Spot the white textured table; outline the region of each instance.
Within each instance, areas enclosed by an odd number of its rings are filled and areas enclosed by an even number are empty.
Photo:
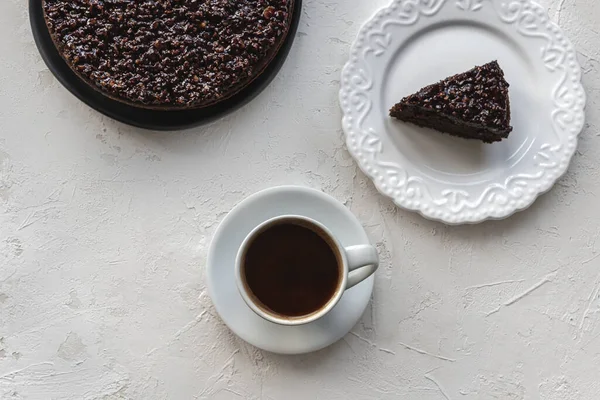
[[[569,173],[530,209],[507,220],[475,226],[448,227],[395,208],[359,171],[343,145],[337,97],[340,71],[360,24],[388,0],[306,0],[299,33],[287,63],[271,86],[249,105],[211,126],[177,133],[150,133],[119,124],[89,109],[60,86],[42,62],[30,35],[26,0],[3,0],[0,5],[0,380],[0,399],[287,399],[413,399],[426,400],[487,399],[596,400],[600,395],[600,132],[600,3],[596,0],[544,0],[551,16],[562,25],[578,49],[588,96],[587,123]],[[319,188],[343,202],[362,220],[383,258],[372,303],[361,322],[342,341],[318,353],[299,357],[285,357],[264,353],[237,339],[218,319],[206,293],[204,269],[208,244],[217,225],[231,207],[256,190],[289,182]]]

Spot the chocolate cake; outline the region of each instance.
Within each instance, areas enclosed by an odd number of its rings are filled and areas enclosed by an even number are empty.
[[[504,78],[504,73],[497,62],[493,61],[485,65],[476,67],[466,72],[449,77],[435,84],[423,88],[416,93],[404,98],[390,109],[390,116],[411,123],[424,127],[431,128],[451,135],[469,139],[477,139],[487,143],[496,142],[508,137],[513,128],[510,125],[510,106],[508,90],[509,85]]]
[[[203,107],[226,99],[245,87],[260,74],[276,54],[287,34],[294,0],[43,0],[45,20],[55,45],[69,66],[79,77],[109,97],[138,107],[162,109],[178,109]]]

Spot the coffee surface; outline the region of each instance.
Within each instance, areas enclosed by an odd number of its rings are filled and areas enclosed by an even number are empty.
[[[256,237],[247,250],[244,267],[244,274],[247,286],[257,299],[268,309],[275,313],[283,316],[296,317],[310,314],[322,308],[333,296],[341,278],[340,269],[336,254],[327,241],[311,229],[290,223],[286,223],[268,228]]]

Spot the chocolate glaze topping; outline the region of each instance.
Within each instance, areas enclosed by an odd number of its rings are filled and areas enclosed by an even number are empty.
[[[292,0],[44,0],[45,18],[52,36],[63,57],[74,71],[87,81],[113,98],[141,106],[176,108],[198,107],[216,102],[232,95],[258,75],[274,55],[287,33]]]

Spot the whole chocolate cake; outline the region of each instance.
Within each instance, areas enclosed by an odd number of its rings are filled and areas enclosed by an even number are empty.
[[[45,19],[54,42],[65,61],[78,76],[109,97],[138,107],[162,109],[178,109],[203,107],[226,99],[245,87],[260,74],[276,54],[287,34],[294,0],[43,0]]]
[[[500,141],[508,136],[513,129],[510,125],[510,104],[508,90],[509,86],[504,77],[504,73],[496,61],[476,67],[466,72],[449,77],[435,84],[423,88],[416,93],[404,98],[390,109],[390,116],[421,126],[431,128],[451,135],[469,139],[476,139],[489,143]]]

